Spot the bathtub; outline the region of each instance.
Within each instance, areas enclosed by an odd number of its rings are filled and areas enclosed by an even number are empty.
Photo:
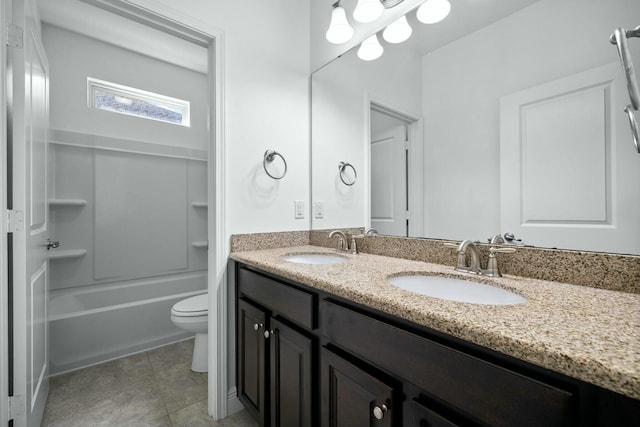
[[[50,371],[52,375],[60,374],[188,338],[191,334],[174,326],[170,319],[170,308],[179,300],[206,292],[207,286],[207,271],[132,281],[128,281],[124,284],[107,284],[92,286],[88,289],[76,288],[54,291],[50,292],[49,311],[50,357]]]

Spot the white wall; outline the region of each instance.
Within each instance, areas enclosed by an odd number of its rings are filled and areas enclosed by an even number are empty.
[[[308,214],[304,219],[294,220],[294,200],[304,200],[308,208],[309,200],[309,94],[308,82],[309,70],[309,1],[289,0],[266,2],[262,0],[228,1],[224,2],[193,0],[181,1],[179,5],[173,0],[157,0],[156,3],[170,9],[179,8],[185,15],[223,30],[225,39],[225,90],[226,104],[224,110],[227,151],[226,165],[227,173],[227,203],[225,207],[228,233],[244,233],[309,229]],[[265,177],[262,167],[263,154],[268,149],[275,149],[287,159],[289,169],[285,178],[277,182]]]
[[[419,117],[421,109],[420,100],[414,93],[420,92],[420,58],[408,56],[402,46],[391,46],[379,60],[368,62],[358,59],[355,47],[329,66],[315,72],[312,81],[312,113],[313,121],[312,136],[313,144],[312,151],[313,167],[312,171],[313,201],[324,201],[324,219],[313,219],[313,229],[360,227],[369,223],[368,213],[369,193],[368,185],[370,162],[368,155],[370,141],[368,117],[369,113],[369,99],[409,115]],[[338,176],[338,164],[341,160],[353,164],[358,173],[358,181],[349,188],[341,182]]]
[[[634,28],[640,15],[640,3],[636,0],[620,0],[613,2],[598,0],[543,0],[492,25],[469,35],[426,55],[423,60],[423,110],[425,117],[425,235],[438,238],[483,240],[496,233],[510,230],[500,230],[499,100],[502,96],[539,84],[618,60],[616,49],[607,39],[615,27]],[[630,39],[634,58],[640,57],[640,46]]]

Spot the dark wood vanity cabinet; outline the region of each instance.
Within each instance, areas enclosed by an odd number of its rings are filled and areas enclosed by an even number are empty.
[[[264,420],[267,413],[265,405],[266,391],[265,350],[264,327],[266,323],[266,313],[253,305],[239,299],[237,306],[237,383],[238,395],[247,410],[255,419]]]
[[[238,396],[247,410],[258,422],[260,426],[289,427],[314,426],[313,416],[314,386],[312,382],[313,374],[314,350],[317,338],[305,331],[305,326],[312,330],[316,322],[314,312],[315,296],[244,269],[238,269],[237,328],[237,382]]]
[[[553,427],[640,426],[640,401],[635,400],[403,320],[237,263],[236,268],[237,310],[237,381],[239,398],[261,426],[286,427],[531,427],[538,426]]]
[[[349,426],[378,427],[391,427],[399,424],[394,423],[396,402],[394,397],[397,393],[393,386],[383,381],[359,367],[325,348],[321,348],[321,385],[322,389],[321,412],[322,427],[345,427]]]
[[[312,426],[312,401],[313,395],[312,370],[314,339],[300,333],[277,320],[272,318],[270,322],[270,374],[271,426],[278,427],[287,427]]]

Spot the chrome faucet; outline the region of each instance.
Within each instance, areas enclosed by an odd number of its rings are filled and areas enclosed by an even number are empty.
[[[470,240],[463,240],[457,248],[458,256],[458,264],[456,268],[457,271],[466,272],[470,273],[477,274],[481,273],[480,261],[478,249],[474,242]],[[468,266],[466,262],[466,257],[467,251],[469,251],[470,257],[470,262]]]
[[[475,274],[480,274],[481,270],[479,254],[477,247],[473,241],[469,240],[464,240],[458,245],[451,243],[446,243],[443,245],[456,249],[458,254],[458,261],[455,270],[457,271]],[[470,264],[467,266],[467,250],[470,254]]]
[[[455,269],[457,271],[475,274],[479,274],[492,277],[501,277],[496,256],[495,253],[508,253],[515,252],[515,248],[502,248],[490,247],[489,252],[489,258],[486,270],[481,268],[479,253],[477,246],[470,240],[464,240],[458,245],[448,242],[443,245],[456,249],[458,253],[458,258],[457,265]],[[467,266],[467,252],[469,252],[470,263]]]
[[[344,232],[340,230],[334,230],[329,233],[329,238],[333,238],[334,236],[338,236],[337,250],[340,251],[347,251],[348,249],[348,243],[347,238]]]
[[[349,251],[353,254],[358,254],[357,242],[356,239],[365,237],[363,234],[355,235],[351,234],[348,239],[347,236],[343,231],[339,230],[335,230],[329,233],[329,238],[333,238],[334,236],[338,236],[338,240],[337,249],[339,251],[345,252]]]
[[[492,237],[493,238],[488,239],[488,240],[491,245],[498,244],[503,244],[506,242],[501,234],[497,234]]]

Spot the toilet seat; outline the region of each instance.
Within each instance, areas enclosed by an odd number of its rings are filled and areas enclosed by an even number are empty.
[[[208,316],[208,293],[203,294],[197,295],[177,302],[173,307],[171,311],[171,316],[184,317],[189,317]]]

